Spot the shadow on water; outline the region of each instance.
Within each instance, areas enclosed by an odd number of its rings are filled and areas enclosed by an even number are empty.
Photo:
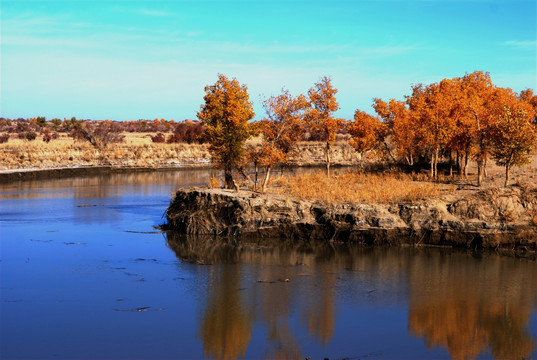
[[[309,355],[300,353],[297,330],[291,323],[293,308],[299,309],[299,328],[321,344],[329,344],[334,337],[338,308],[341,299],[351,299],[355,306],[365,303],[408,303],[408,336],[420,338],[429,349],[445,348],[453,359],[470,359],[482,356],[500,359],[529,357],[535,349],[535,339],[529,330],[530,313],[536,309],[537,285],[537,262],[489,254],[479,255],[445,249],[417,248],[374,248],[342,244],[269,241],[243,241],[187,236],[167,232],[167,244],[181,261],[199,264],[212,264],[222,269],[212,272],[201,319],[199,336],[203,343],[205,355],[220,359],[229,359],[245,356],[252,335],[253,323],[262,323],[266,330],[266,358],[300,358]],[[244,279],[243,267],[247,267],[250,278]]]

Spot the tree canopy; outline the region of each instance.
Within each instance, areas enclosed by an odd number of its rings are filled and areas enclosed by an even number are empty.
[[[329,176],[330,170],[330,148],[335,141],[336,137],[336,132],[342,127],[344,120],[333,117],[333,113],[340,108],[335,96],[338,91],[332,84],[332,80],[325,76],[311,88],[308,90],[309,101],[311,106],[306,115],[306,120],[311,131],[317,132],[322,140],[326,145],[325,149],[326,153],[326,161],[327,173]]]
[[[249,123],[255,114],[248,94],[246,85],[242,85],[235,79],[230,80],[225,76],[219,73],[217,82],[213,85],[209,85],[205,87],[204,103],[197,115],[205,127],[206,136],[210,145],[209,149],[218,165],[224,169],[226,188],[235,188],[232,172],[241,162],[244,151],[245,142],[252,134],[252,128]]]

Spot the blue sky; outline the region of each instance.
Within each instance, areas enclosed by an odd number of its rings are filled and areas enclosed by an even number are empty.
[[[203,100],[204,86],[216,82],[218,72],[247,84],[258,120],[264,116],[260,99],[278,94],[283,86],[296,95],[304,93],[323,76],[329,76],[338,90],[339,116],[350,119],[357,108],[372,113],[371,102],[372,97],[404,99],[413,83],[430,83],[478,70],[489,71],[495,84],[518,91],[537,87],[537,0],[328,0],[324,1],[286,0],[170,0],[166,1],[36,0],[0,0],[1,40],[0,116],[12,118],[36,116],[122,120],[161,118],[179,120],[195,117]]]

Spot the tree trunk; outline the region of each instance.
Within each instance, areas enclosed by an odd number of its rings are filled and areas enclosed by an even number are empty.
[[[435,149],[434,160],[434,178],[437,179],[438,179],[438,171],[437,167],[439,156],[439,148],[437,148]]]
[[[456,153],[456,165],[457,171],[459,175],[462,175],[461,169],[461,163],[460,159],[461,155],[459,150],[457,150]]]
[[[488,176],[487,165],[487,157],[485,154],[483,165],[483,176],[486,178]]]
[[[430,160],[430,175],[431,179],[434,179],[434,155],[435,154],[431,153]]]
[[[414,164],[413,154],[411,152],[410,154],[410,166],[413,166]]]
[[[235,186],[232,174],[232,169],[228,167],[227,166],[224,170],[225,180],[225,188],[228,189],[234,189],[235,187]]]
[[[326,161],[327,177],[330,178],[330,160],[331,162],[330,155],[330,145],[327,141],[326,146]]]
[[[483,177],[483,162],[482,160],[478,160],[477,163],[478,170],[477,185],[478,187],[481,186]]]
[[[510,165],[511,164],[507,163],[505,168],[505,182],[504,186],[507,187],[510,179]]]
[[[266,171],[261,187],[261,193],[265,193],[267,184],[268,184],[269,179],[270,175],[271,167],[267,167],[266,170]]]
[[[449,162],[450,166],[449,175],[451,177],[453,177],[453,155],[451,149],[449,152]]]
[[[248,180],[248,185],[249,185],[253,184],[253,180],[250,177],[246,171],[245,167],[241,167],[238,169],[240,173],[244,178],[247,182]]]
[[[469,153],[470,152],[466,151],[464,157],[465,155],[464,159],[463,174],[465,179],[467,178],[468,172],[468,167]]]
[[[258,190],[257,189],[258,181],[258,166],[257,162],[254,162],[255,174],[254,191]]]
[[[394,165],[396,162],[396,160],[391,151],[387,143],[385,142],[387,141],[383,141],[383,143],[387,152],[393,163]]]

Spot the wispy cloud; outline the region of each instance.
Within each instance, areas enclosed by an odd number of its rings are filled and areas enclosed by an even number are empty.
[[[537,50],[537,41],[533,40],[511,40],[509,41],[504,41],[502,45],[522,50]]]
[[[161,10],[150,9],[144,8],[140,8],[135,10],[135,12],[139,14],[149,16],[153,16],[160,17],[167,16],[171,15],[170,12]]]

